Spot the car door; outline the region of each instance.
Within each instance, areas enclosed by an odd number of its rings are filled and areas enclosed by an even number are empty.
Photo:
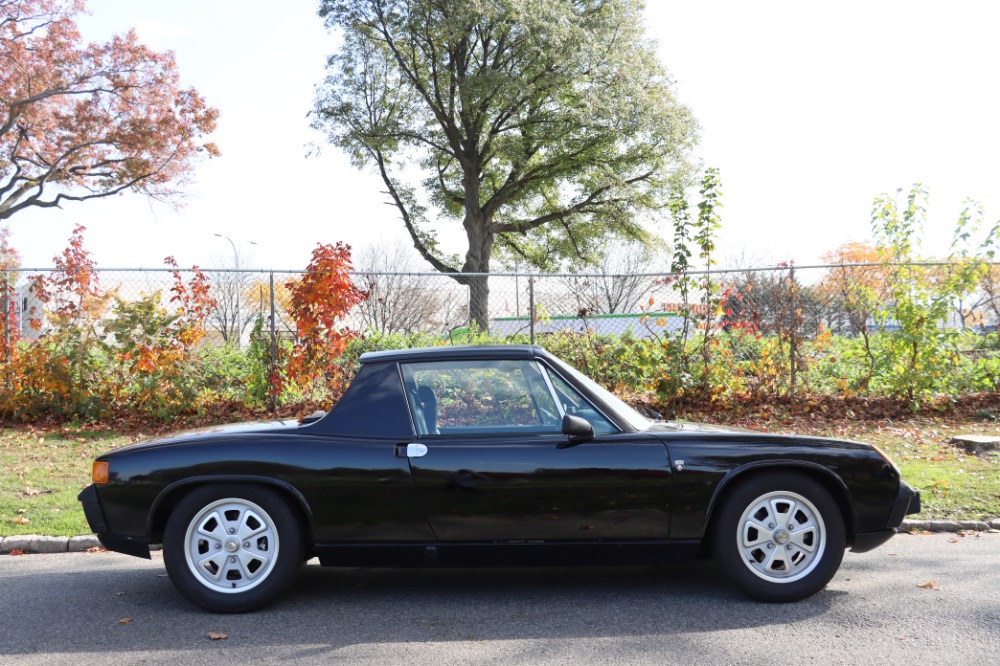
[[[588,404],[564,382],[557,392],[548,371],[533,360],[460,361],[403,364],[402,370],[418,433],[408,450],[411,472],[423,507],[438,539],[447,542],[665,539],[669,532],[670,465],[664,444],[651,435],[623,432]],[[595,425],[595,438],[574,444],[560,431],[565,399],[579,400],[580,413]]]

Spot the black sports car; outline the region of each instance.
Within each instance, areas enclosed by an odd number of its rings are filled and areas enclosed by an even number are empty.
[[[150,544],[162,543],[165,566],[177,589],[192,602],[215,612],[251,611],[272,601],[290,584],[303,561],[317,555],[322,565],[363,566],[571,564],[656,562],[679,555],[711,554],[722,571],[750,596],[767,601],[797,601],[822,589],[838,570],[846,546],[863,553],[889,540],[907,514],[919,512],[920,500],[885,454],[869,444],[818,438],[774,435],[649,419],[543,349],[531,346],[433,348],[368,353],[348,391],[330,412],[312,419],[215,427],[129,446],[101,456],[94,462],[93,483],[79,495],[90,526],[109,550],[150,558]]]

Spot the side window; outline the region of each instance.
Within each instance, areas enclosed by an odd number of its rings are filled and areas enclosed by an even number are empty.
[[[618,432],[618,428],[612,424],[595,409],[573,388],[553,372],[549,372],[549,377],[565,413],[581,417],[590,422],[594,428],[595,434],[606,434]]]
[[[560,432],[561,424],[558,409],[546,385],[541,371],[534,362],[504,360],[484,361],[450,361],[402,364],[401,368],[411,409],[418,434],[486,434]]]

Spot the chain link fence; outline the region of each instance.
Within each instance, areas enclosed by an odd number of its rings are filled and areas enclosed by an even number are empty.
[[[473,326],[499,340],[513,337],[543,344],[545,334],[569,332],[642,338],[676,335],[691,338],[707,331],[739,329],[787,338],[792,345],[824,329],[848,337],[898,329],[898,323],[884,315],[893,296],[904,290],[923,289],[914,298],[936,298],[934,289],[946,290],[963,264],[858,264],[797,267],[787,266],[690,272],[683,274],[490,274],[474,284],[487,290],[487,321],[470,321],[470,287],[451,276],[438,273],[352,273],[355,285],[369,296],[343,320],[343,325],[364,334],[423,334],[447,342],[462,342]],[[295,326],[289,315],[289,286],[303,275],[302,271],[201,269],[209,278],[215,305],[206,322],[206,345],[246,347],[254,329],[274,342],[295,339]],[[37,297],[32,276],[58,277],[59,272],[51,269],[6,270],[0,290],[5,346],[9,353],[11,336],[27,341],[42,337],[50,327],[50,304]],[[972,284],[955,288],[937,326],[985,332],[996,331],[1000,313],[1000,266],[983,264]],[[173,269],[98,269],[93,272],[103,293],[111,295],[104,304],[104,316],[115,317],[115,304],[158,295],[160,306],[169,312]],[[190,279],[192,271],[179,270],[181,278]]]
[[[561,353],[595,353],[602,342],[615,342],[619,351],[637,341],[648,340],[665,355],[679,358],[671,377],[698,369],[705,383],[738,377],[749,391],[757,384],[795,393],[797,384],[827,382],[826,391],[836,391],[842,377],[848,390],[868,391],[885,337],[903,340],[914,323],[896,321],[900,301],[918,305],[939,331],[965,331],[957,344],[948,347],[951,359],[990,357],[988,385],[1000,385],[1000,363],[995,332],[1000,321],[1000,265],[977,263],[865,264],[767,267],[687,272],[683,274],[489,274],[474,277],[433,273],[354,272],[351,279],[367,297],[344,317],[341,325],[366,336],[397,336],[377,343],[391,346],[512,341],[548,345]],[[207,315],[202,346],[245,349],[254,344],[276,370],[280,351],[296,340],[297,332],[290,311],[291,287],[306,274],[302,271],[203,269],[214,304]],[[154,311],[168,314],[177,309],[173,299],[179,281],[190,284],[198,274],[193,270],[155,269],[101,269],[88,272],[90,320],[98,336],[109,336],[116,318]],[[52,269],[5,270],[0,285],[0,361],[9,369],[15,344],[29,345],[59,326],[59,302],[36,292],[39,282],[70,284],[75,276]],[[913,358],[899,376],[907,380],[921,369]],[[853,346],[830,347],[829,335],[854,340]],[[605,365],[601,379],[615,383],[614,369]],[[710,368],[726,366],[728,370],[711,380]],[[820,353],[829,371],[817,371]]]

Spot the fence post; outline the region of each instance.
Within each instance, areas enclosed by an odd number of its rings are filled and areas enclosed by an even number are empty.
[[[791,296],[791,311],[790,348],[790,370],[791,374],[790,383],[790,393],[794,394],[796,389],[797,359],[797,336],[798,332],[797,328],[798,324],[797,305],[797,291],[795,281],[795,270],[793,265],[789,268],[790,279],[789,285]]]
[[[276,327],[275,288],[274,287],[274,273],[272,269],[269,274],[270,328],[270,375],[272,379],[277,372],[277,350]],[[277,407],[277,396],[270,390],[271,398],[271,408],[273,412]]]
[[[529,285],[529,320],[530,342],[533,346],[535,343],[535,304],[534,281],[534,275],[528,275]]]
[[[520,309],[519,304],[520,302],[519,285],[518,275],[515,273],[514,277],[515,285],[515,317],[520,317]]]

